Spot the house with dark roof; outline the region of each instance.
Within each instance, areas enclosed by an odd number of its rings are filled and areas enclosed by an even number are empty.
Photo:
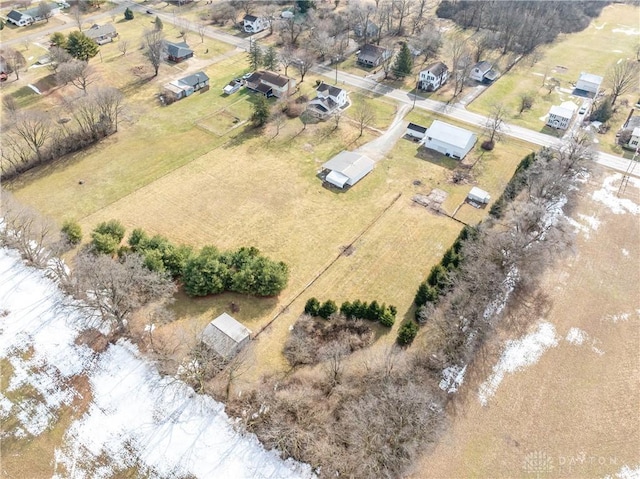
[[[436,90],[446,83],[449,76],[449,69],[443,62],[437,62],[430,65],[419,73],[418,82],[418,89],[426,91],[434,91]]]
[[[358,51],[357,62],[361,65],[367,67],[377,67],[392,56],[392,51],[382,47],[371,44],[366,44]]]
[[[26,26],[30,25],[35,22],[35,19],[29,15],[23,12],[20,12],[16,10],[11,10],[7,15],[7,21],[17,26]]]
[[[179,63],[183,61],[193,57],[194,52],[191,50],[186,42],[172,42],[166,41],[165,46],[168,60],[175,63]]]
[[[270,27],[270,20],[265,17],[260,17],[248,14],[243,18],[243,28],[245,32],[253,34],[258,33],[265,30]]]
[[[498,76],[498,72],[493,69],[493,65],[486,61],[482,61],[475,64],[471,70],[470,74],[470,78],[479,82],[489,83],[495,80]]]
[[[253,73],[245,80],[245,86],[249,89],[260,93],[267,97],[274,96],[278,98],[286,97],[290,95],[294,92],[296,83],[295,79],[273,72],[260,70]]]
[[[409,138],[417,140],[422,140],[426,134],[427,128],[417,124],[410,122],[407,127],[405,134]]]
[[[111,24],[100,25],[94,24],[92,27],[85,31],[85,35],[92,39],[96,44],[101,45],[112,42],[113,38],[117,37],[118,34],[114,26]]]
[[[345,90],[338,87],[329,85],[323,82],[316,88],[317,96],[309,102],[307,109],[311,114],[321,119],[325,119],[346,108],[349,104],[348,94]]]
[[[164,95],[174,101],[176,101],[188,96],[198,91],[205,92],[209,90],[209,77],[202,71],[187,76],[164,85]]]

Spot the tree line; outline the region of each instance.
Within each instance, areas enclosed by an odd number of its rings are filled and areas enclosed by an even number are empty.
[[[338,312],[342,316],[348,320],[364,319],[374,322],[378,322],[384,326],[390,327],[394,324],[397,312],[397,308],[392,305],[387,306],[385,303],[379,304],[376,299],[369,303],[358,300],[352,302],[346,301],[342,303],[339,310],[334,300],[327,300],[321,304],[316,297],[312,297],[305,303],[304,313],[310,316],[328,319]]]
[[[265,257],[256,247],[242,247],[237,250],[221,252],[214,246],[204,246],[197,252],[191,246],[175,245],[162,235],[149,236],[143,229],[134,229],[129,236],[126,246],[121,246],[125,233],[125,227],[117,220],[110,220],[97,225],[92,234],[92,247],[98,253],[123,257],[130,253],[137,253],[142,259],[143,265],[151,271],[166,275],[181,283],[185,292],[190,296],[203,296],[222,293],[227,291],[256,296],[276,296],[286,287],[288,280],[288,266],[283,262],[277,262]]]

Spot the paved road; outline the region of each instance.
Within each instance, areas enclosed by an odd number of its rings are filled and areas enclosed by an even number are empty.
[[[457,106],[423,98],[419,96],[415,97],[412,93],[382,85],[372,80],[344,72],[338,71],[338,84],[345,84],[370,91],[381,96],[385,96],[400,102],[413,105],[415,100],[415,107],[426,110],[436,112],[445,116],[482,128],[486,122],[486,117]],[[558,146],[562,140],[545,134],[512,124],[506,124],[502,132],[511,137],[529,142],[536,145],[551,147]],[[598,151],[596,162],[602,166],[622,172],[628,171],[631,161],[618,156]],[[335,69],[320,65],[314,68],[315,72],[335,80]],[[640,176],[640,168],[635,168],[634,176]]]

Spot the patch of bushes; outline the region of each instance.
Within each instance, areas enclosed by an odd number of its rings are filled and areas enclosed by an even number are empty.
[[[114,219],[98,224],[94,229],[91,235],[92,239],[92,246],[97,253],[112,255],[116,253],[125,234],[125,227],[117,220]]]
[[[392,305],[388,306],[384,303],[381,305],[375,300],[369,303],[357,300],[352,303],[347,301],[340,306],[339,311],[347,320],[364,319],[371,321],[378,322],[387,327],[393,326],[396,317],[397,311],[396,307]],[[332,300],[328,300],[321,304],[314,296],[307,301],[305,308],[305,314],[316,317],[327,319],[338,310],[336,303]]]
[[[399,329],[397,340],[398,344],[402,346],[407,346],[411,344],[415,338],[418,332],[419,328],[417,324],[411,320],[404,323]]]
[[[213,246],[206,246],[196,253],[192,248],[183,245],[177,246],[161,235],[150,237],[141,229],[136,229],[131,234],[128,241],[131,250],[142,255],[145,266],[154,271],[167,271],[173,278],[182,280],[185,292],[191,296],[204,296],[228,291],[257,296],[276,296],[286,287],[288,280],[288,268],[285,263],[273,261],[263,256],[256,247],[242,247],[235,251],[221,252]]]
[[[482,142],[481,147],[483,150],[487,151],[491,151],[493,150],[495,146],[495,142],[490,140],[486,140]]]
[[[65,236],[70,245],[75,245],[79,244],[82,240],[82,232],[80,224],[76,221],[72,220],[66,220],[63,224],[61,229],[61,233]]]

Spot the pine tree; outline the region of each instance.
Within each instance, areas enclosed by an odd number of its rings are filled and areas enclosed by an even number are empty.
[[[134,14],[132,10],[131,9],[127,7],[125,11],[124,12],[124,18],[127,20],[131,20],[134,18]]]
[[[278,58],[276,49],[272,46],[270,46],[265,53],[262,64],[267,70],[276,70],[278,63]]]
[[[269,107],[267,100],[264,96],[261,95],[257,97],[256,101],[253,106],[253,113],[251,118],[255,126],[259,127],[265,125],[268,120],[270,114]]]
[[[155,24],[155,29],[158,30],[163,30],[163,23],[160,17],[156,16],[154,24]]]
[[[413,67],[413,58],[408,46],[408,43],[404,42],[400,51],[397,57],[393,66],[393,72],[395,76],[399,78],[403,78],[411,74],[411,71]]]
[[[262,50],[255,40],[252,40],[250,43],[249,54],[248,52],[249,57],[249,61],[252,71],[256,71],[260,67],[262,63],[262,59],[263,55]]]
[[[67,52],[73,57],[82,61],[86,61],[98,54],[98,45],[90,38],[80,31],[74,31],[69,34],[66,45]]]

